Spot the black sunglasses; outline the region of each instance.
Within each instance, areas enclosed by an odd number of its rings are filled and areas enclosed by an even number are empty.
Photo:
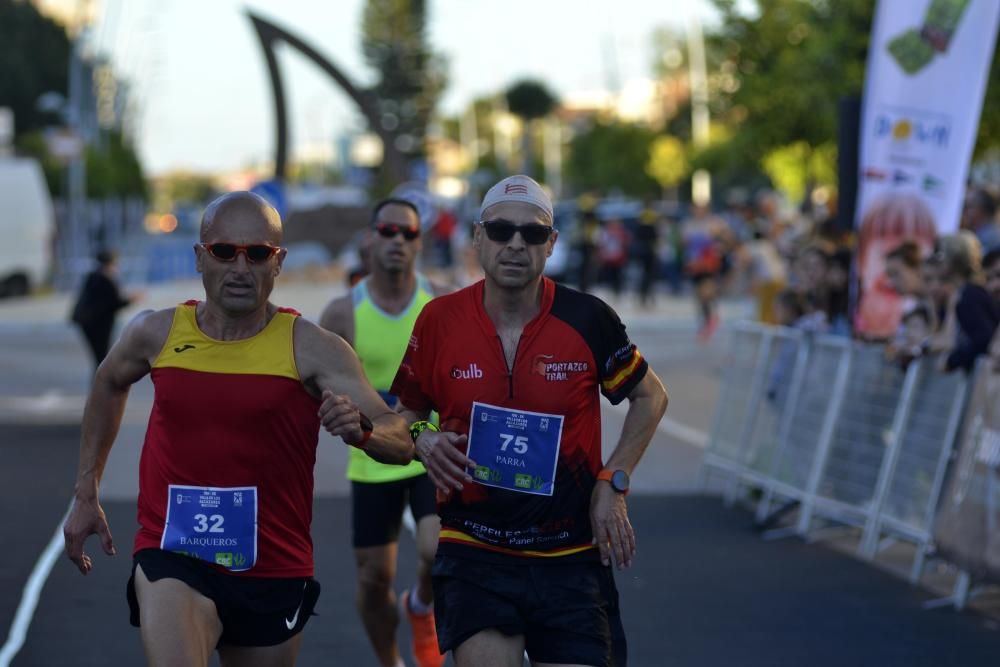
[[[375,230],[383,237],[388,238],[392,238],[401,233],[406,241],[411,241],[419,237],[420,233],[419,227],[402,226],[394,223],[379,223],[375,225]]]
[[[210,244],[203,243],[199,244],[214,258],[224,262],[234,262],[239,254],[243,253],[250,263],[258,263],[266,261],[280,251],[280,247],[261,244],[243,245],[228,243],[214,243]]]
[[[540,245],[549,240],[553,231],[551,226],[535,223],[519,225],[506,220],[500,219],[480,222],[489,240],[500,243],[510,242],[516,232],[520,233],[523,240],[530,245]]]

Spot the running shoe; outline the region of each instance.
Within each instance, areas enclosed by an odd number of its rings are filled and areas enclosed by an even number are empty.
[[[401,597],[401,604],[410,622],[411,630],[413,657],[418,667],[442,667],[446,657],[439,652],[434,615],[432,610],[425,614],[417,614],[412,611],[409,604],[411,590],[406,590]]]

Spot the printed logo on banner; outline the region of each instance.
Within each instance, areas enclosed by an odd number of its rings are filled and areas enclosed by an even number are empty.
[[[913,177],[909,174],[905,172],[900,170],[896,170],[893,175],[893,185],[900,185],[909,183],[913,181]]]
[[[910,110],[905,110],[882,107],[876,115],[874,122],[875,138],[881,142],[889,142],[891,149],[904,150],[910,148],[931,149],[944,151],[949,148],[952,131],[950,119],[947,115]]]
[[[898,297],[885,288],[883,255],[903,238],[914,239],[927,251],[936,235],[954,232],[959,225],[964,190],[1000,18],[1000,2],[961,0],[876,0],[867,60],[859,148],[859,178],[855,221],[859,234],[858,256],[859,292],[855,331],[878,338],[893,336],[903,309]]]
[[[930,174],[925,174],[925,175],[922,181],[922,187],[924,191],[931,195],[939,195],[943,186],[943,182]]]
[[[883,181],[887,179],[888,175],[886,171],[872,167],[868,167],[863,172],[863,176],[866,180],[879,181]]]

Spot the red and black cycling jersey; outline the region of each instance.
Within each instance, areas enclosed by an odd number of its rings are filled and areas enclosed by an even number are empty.
[[[544,558],[577,554],[595,559],[589,515],[591,493],[602,465],[600,392],[615,404],[625,399],[647,371],[648,365],[627,335],[619,316],[602,300],[544,279],[540,313],[524,327],[510,373],[500,338],[483,305],[484,281],[429,302],[418,318],[404,358],[391,389],[405,407],[417,410],[435,410],[440,414],[442,430],[468,434],[473,401],[509,409],[564,416],[552,496],[535,495],[471,482],[461,492],[437,497],[442,526],[439,553],[483,557],[495,553]]]

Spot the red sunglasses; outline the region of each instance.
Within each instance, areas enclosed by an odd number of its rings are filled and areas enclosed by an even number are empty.
[[[420,235],[420,231],[419,227],[402,226],[394,223],[379,223],[375,225],[375,230],[382,236],[386,238],[392,238],[401,233],[406,241],[411,241],[415,239]]]
[[[210,244],[203,243],[199,244],[214,258],[224,262],[234,262],[241,252],[250,263],[258,263],[266,261],[280,251],[280,247],[262,244],[240,245],[229,243],[214,243]]]

